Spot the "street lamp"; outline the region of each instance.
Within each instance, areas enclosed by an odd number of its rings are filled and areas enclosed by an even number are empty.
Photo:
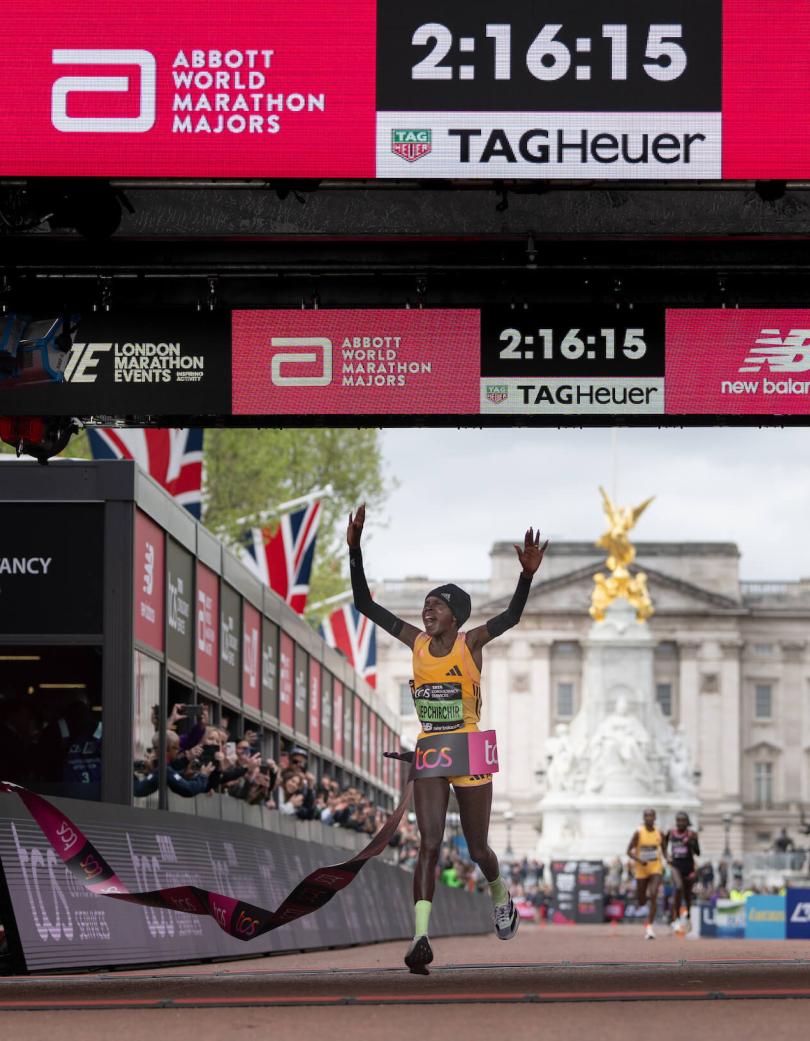
[[[507,859],[511,859],[514,855],[511,840],[511,828],[514,817],[514,813],[510,810],[506,810],[503,814],[503,818],[506,826],[506,847],[504,855]]]
[[[724,859],[729,860],[732,856],[730,848],[730,829],[732,821],[732,815],[729,813],[725,813],[722,818],[722,822],[724,826],[725,838],[725,844],[723,854]]]

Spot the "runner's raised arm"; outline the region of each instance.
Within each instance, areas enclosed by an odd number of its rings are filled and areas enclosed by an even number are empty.
[[[401,619],[377,603],[372,599],[364,571],[362,553],[360,546],[365,517],[365,505],[361,504],[354,515],[350,514],[347,529],[347,542],[349,547],[350,573],[354,604],[358,610],[376,624],[412,649],[420,630]]]

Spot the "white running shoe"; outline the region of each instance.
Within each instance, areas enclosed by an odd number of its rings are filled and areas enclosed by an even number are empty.
[[[427,936],[422,935],[414,939],[405,956],[404,960],[411,973],[427,975],[429,974],[427,967],[433,960],[433,952]]]
[[[516,934],[519,924],[519,916],[510,895],[505,903],[495,906],[493,912],[493,916],[496,935],[502,940],[509,940]]]
[[[645,940],[655,940],[655,934],[653,926],[648,924],[645,928]]]

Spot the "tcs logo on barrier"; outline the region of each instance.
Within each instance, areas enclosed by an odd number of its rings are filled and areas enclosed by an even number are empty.
[[[54,128],[59,132],[108,133],[145,133],[153,128],[156,116],[156,81],[157,67],[154,55],[149,51],[138,49],[53,49],[51,62],[55,65],[90,66],[121,66],[138,67],[140,74],[139,102],[137,116],[71,116],[68,112],[68,100],[71,94],[93,93],[98,94],[129,94],[133,89],[131,74],[109,75],[64,75],[54,81],[51,93],[51,121]]]

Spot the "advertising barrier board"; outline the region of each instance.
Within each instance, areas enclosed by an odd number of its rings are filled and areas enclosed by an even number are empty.
[[[89,893],[58,860],[45,837],[15,796],[0,796],[0,862],[27,971],[181,961],[405,938],[412,934],[411,876],[393,865],[374,860],[366,866],[361,879],[316,913],[257,939],[250,946],[226,934],[210,919],[163,909],[126,904]],[[169,885],[195,884],[255,904],[274,908],[304,876],[321,865],[335,863],[344,851],[251,827],[192,816],[71,800],[53,800],[107,856],[126,886],[136,892]],[[488,932],[491,928],[491,906],[488,898],[440,887],[430,925],[437,935]]]
[[[199,4],[190,0],[115,9],[102,0],[41,0],[32,19],[30,0],[4,0],[4,29],[9,39],[24,39],[27,46],[10,50],[0,74],[0,177],[177,177],[665,180],[806,178],[810,170],[810,117],[805,100],[810,41],[805,0],[701,0],[548,0],[542,6],[513,3],[496,12],[486,0],[413,0],[408,5],[354,0],[348,32],[345,6],[337,0],[295,0],[283,6],[253,0]]]
[[[791,888],[787,889],[786,900],[786,935],[788,939],[810,939],[810,888]]]
[[[563,923],[600,923],[605,920],[604,903],[604,865],[597,861],[553,861],[551,866],[553,893],[553,921]]]
[[[699,911],[699,928],[700,936],[706,938],[715,938],[717,934],[717,925],[714,905],[708,901],[700,901],[698,905]]]
[[[746,917],[745,902],[728,899],[717,899],[714,910],[716,927],[716,939],[739,939],[744,937],[746,926]]]
[[[747,898],[745,906],[745,939],[786,939],[786,897],[775,894],[754,894]]]

